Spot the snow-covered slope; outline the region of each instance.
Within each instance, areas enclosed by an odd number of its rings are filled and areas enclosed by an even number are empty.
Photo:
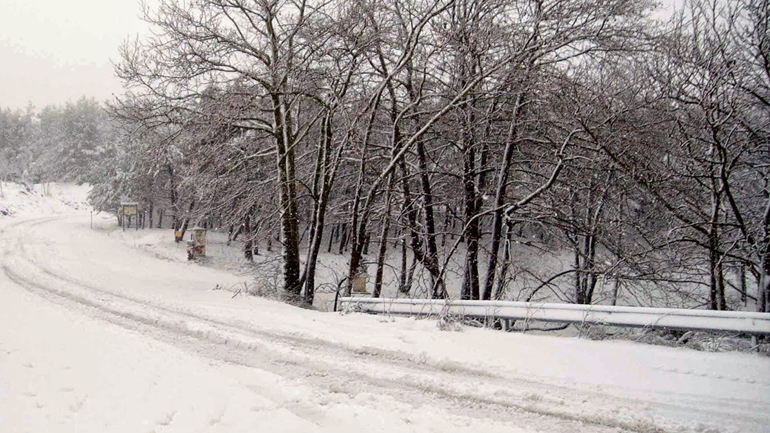
[[[115,224],[113,218],[95,218],[95,230],[90,230],[90,214],[73,210],[66,215],[51,215],[46,208],[27,205],[28,215],[0,219],[0,432],[214,432],[265,431],[356,432],[365,431],[434,432],[763,432],[770,423],[770,358],[738,353],[708,353],[623,342],[602,342],[467,329],[463,332],[442,332],[432,320],[317,312],[219,289],[243,284],[242,276],[181,261],[160,259],[103,232]]]
[[[79,211],[91,210],[87,202],[87,197],[90,186],[86,185],[77,185],[70,183],[54,183],[27,185],[6,182],[2,182],[0,197],[0,218],[14,215],[25,216],[73,213]]]

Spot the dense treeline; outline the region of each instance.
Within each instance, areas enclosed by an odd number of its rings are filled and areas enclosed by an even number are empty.
[[[126,84],[126,95],[108,107],[112,118],[120,124],[112,149],[90,175],[97,180],[92,197],[97,208],[111,210],[125,196],[141,201],[152,215],[167,216],[178,231],[192,224],[215,224],[243,240],[245,258],[252,259],[261,244],[278,240],[282,253],[282,292],[290,299],[313,303],[320,254],[333,250],[348,257],[345,289],[350,290],[356,275],[368,264],[375,297],[388,287],[413,296],[477,299],[536,299],[547,292],[572,303],[618,302],[621,290],[642,305],[677,304],[727,310],[743,299],[766,311],[770,265],[770,117],[770,43],[766,0],[691,0],[666,24],[651,19],[652,3],[636,0],[306,0],[161,0],[157,10],[146,10],[145,18],[154,28],[152,36],[124,44],[116,71]],[[548,250],[565,264],[559,268],[546,267],[531,258]]]
[[[767,10],[765,2],[694,0],[665,26],[647,18],[651,5],[642,1],[504,1],[500,0],[290,1],[209,0],[192,3],[168,0],[145,17],[156,29],[153,37],[124,45],[118,71],[130,93],[112,109],[137,135],[143,186],[138,192],[150,202],[166,201],[180,228],[189,220],[216,218],[246,238],[247,258],[262,238],[281,234],[284,293],[312,303],[318,257],[329,229],[342,232],[339,249],[349,255],[347,289],[364,264],[373,263],[374,295],[381,295],[385,269],[398,253],[399,291],[423,296],[489,299],[505,297],[522,250],[513,245],[533,236],[543,247],[570,250],[572,264],[554,275],[537,274],[530,294],[569,282],[571,302],[592,303],[599,281],[613,280],[615,293],[624,284],[665,287],[697,297],[701,285],[708,288],[707,306],[728,309],[727,292],[748,294],[751,277],[758,308],[765,309],[768,260],[767,118],[768,76]],[[428,276],[427,287],[414,286],[415,269]]]
[[[74,102],[70,102],[60,106],[47,106],[37,112],[32,106],[22,110],[0,109],[0,180],[32,182],[68,181],[87,183],[95,181],[93,166],[102,161],[111,160],[114,149],[115,132],[111,120],[101,104],[93,99],[82,98]]]

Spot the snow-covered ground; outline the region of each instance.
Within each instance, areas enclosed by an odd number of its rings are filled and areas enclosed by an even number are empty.
[[[574,282],[570,270],[574,261],[571,253],[522,236],[513,246],[515,260],[509,273],[512,277],[506,289],[507,300],[542,302],[569,303],[573,296]],[[271,293],[280,282],[281,275],[279,242],[274,240],[272,251],[268,251],[266,240],[261,238],[258,254],[251,263],[243,258],[244,238],[228,243],[227,226],[209,230],[207,234],[207,257],[200,263],[205,266],[251,276],[251,288],[264,293]],[[632,306],[679,308],[702,308],[708,297],[707,286],[693,283],[672,285],[637,281],[624,281],[618,293],[617,305]],[[173,232],[170,228],[159,229],[121,230],[113,217],[113,223],[97,227],[107,235],[165,260],[186,261],[186,243],[174,243]],[[332,311],[335,292],[347,274],[349,254],[340,254],[338,239],[331,243],[334,248],[328,249],[332,229],[328,226],[317,263],[315,307],[324,311]],[[399,293],[401,258],[401,249],[394,244],[388,251],[383,278],[383,297],[426,298],[432,283],[429,273],[421,266],[416,266],[411,292],[407,295]],[[447,266],[446,281],[448,293],[456,300],[460,297],[465,251],[463,244],[457,246]],[[610,305],[613,294],[614,282],[609,278],[600,278],[596,286],[592,304]],[[373,241],[363,261],[368,267],[367,290],[373,291],[378,245]],[[737,291],[730,289],[725,293],[731,310],[757,311],[753,301],[742,302]],[[439,246],[440,256],[445,257],[455,246],[455,241],[448,235],[444,246]],[[485,272],[486,252],[480,251],[481,273]],[[565,275],[543,286],[542,282],[560,273]],[[304,261],[307,244],[306,236],[300,254]],[[727,276],[738,287],[737,276],[728,272]],[[166,215],[163,226],[169,226],[171,218]],[[749,280],[750,293],[757,285]],[[408,261],[413,260],[409,252]]]
[[[0,181],[0,218],[16,215],[34,215],[71,214],[78,211],[90,211],[90,207],[87,202],[87,195],[90,188],[88,185],[81,185],[54,183],[26,185]]]
[[[302,309],[217,288],[240,286],[248,277],[221,267],[203,267],[128,244],[118,236],[104,236],[115,224],[114,217],[94,216],[94,230],[76,187],[56,187],[45,197],[9,199],[9,184],[5,184],[5,198],[0,198],[0,206],[14,209],[14,217],[0,216],[0,432],[214,432],[261,431],[612,432],[764,432],[770,424],[770,358],[740,353],[710,353],[616,341],[599,341],[505,333],[475,329],[453,332],[440,331],[434,320],[328,313]]]

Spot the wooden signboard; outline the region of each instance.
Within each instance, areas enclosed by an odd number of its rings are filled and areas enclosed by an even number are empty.
[[[123,214],[126,216],[135,216],[137,213],[137,206],[135,205],[124,205],[123,210]]]
[[[123,230],[125,230],[126,226],[130,225],[131,219],[137,218],[138,210],[138,203],[134,202],[123,202],[120,204],[121,208],[121,215],[122,213],[121,225],[123,226]],[[138,218],[135,222],[135,227],[138,231]]]

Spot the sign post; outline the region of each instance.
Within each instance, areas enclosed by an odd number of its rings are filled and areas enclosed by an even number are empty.
[[[138,213],[138,202],[121,202],[122,226],[124,232],[128,224],[130,227],[130,221],[132,217],[137,217]],[[137,231],[138,229],[138,225],[136,221],[135,224]]]

